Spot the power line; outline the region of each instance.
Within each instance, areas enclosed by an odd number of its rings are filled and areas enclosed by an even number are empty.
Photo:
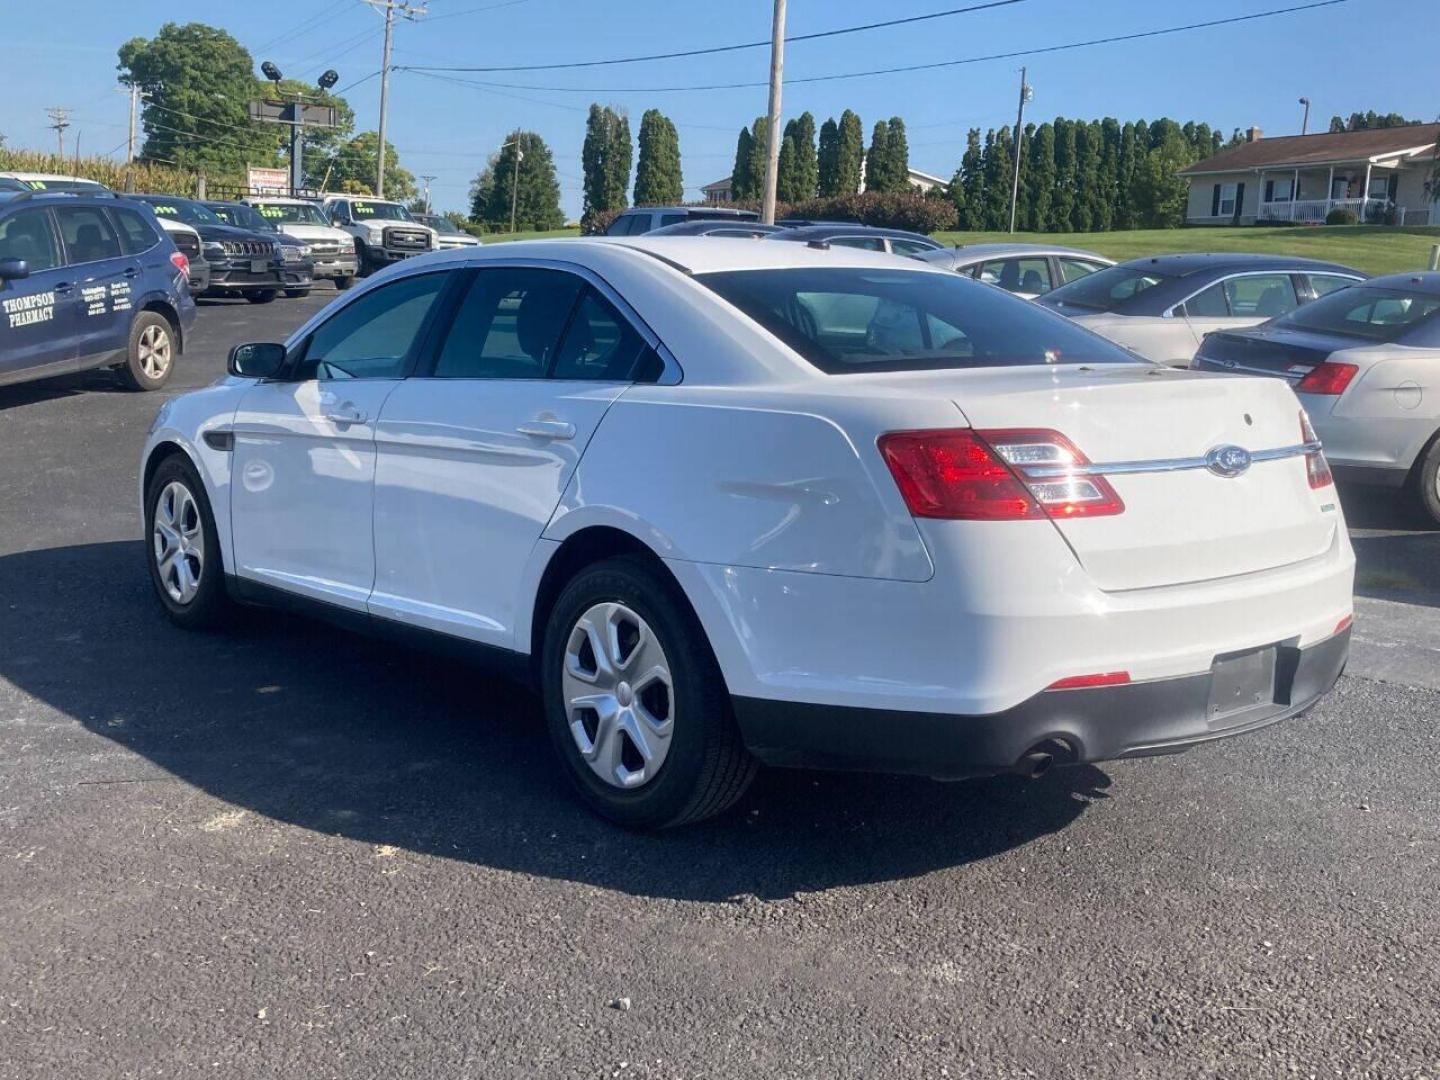
[[[445,14],[435,15],[430,18],[430,22],[446,19],[460,17],[517,5],[529,2],[532,0],[505,0],[501,2]]]
[[[331,5],[323,9],[319,13],[306,18],[289,30],[270,39],[255,48],[253,52],[262,53],[283,42],[290,41],[298,37],[311,32],[331,14],[349,3],[349,0],[336,0]]]
[[[435,72],[467,72],[471,73],[556,70],[619,65],[717,54],[771,46],[771,38],[763,40],[689,50],[627,57],[559,63],[477,67],[427,67],[423,70]],[[834,37],[926,21],[1016,4],[1025,0],[987,0],[985,2],[933,13],[785,37],[784,44]]]
[[[1314,2],[1201,22],[1048,46],[929,63],[789,79],[787,85],[814,83],[941,69],[984,62],[1055,53],[1100,45],[1127,42],[1252,21],[1282,15],[1309,11],[1347,3],[1351,0],[1316,0]],[[456,80],[458,84],[484,88],[499,88],[549,92],[567,92],[593,94],[681,92],[763,88],[769,85],[764,81],[693,85],[633,87],[569,87]],[[398,67],[394,70],[404,70],[439,78],[432,68]]]

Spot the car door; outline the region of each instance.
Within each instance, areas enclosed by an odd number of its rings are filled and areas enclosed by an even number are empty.
[[[110,357],[127,349],[132,315],[130,292],[141,272],[138,257],[125,254],[119,237],[110,219],[100,206],[83,205],[58,205],[53,210],[62,240],[67,263],[75,277],[77,328],[78,363],[83,366],[87,360]]]
[[[596,427],[651,352],[644,337],[595,284],[566,269],[531,265],[474,269],[430,364],[397,388],[386,402],[378,424],[375,523],[376,584],[369,606],[373,615],[511,649],[522,574]]]
[[[244,578],[363,612],[374,581],[373,511],[375,467],[375,426],[386,398],[397,388],[415,360],[439,298],[454,272],[408,275],[353,297],[294,347],[289,378],[256,383],[241,399],[233,421],[231,512],[235,573]]]
[[[0,383],[23,378],[27,372],[51,371],[59,373],[71,368],[78,355],[75,274],[63,264],[63,254],[50,212],[39,206],[14,211],[0,219],[0,259],[19,259],[27,263],[28,277],[0,282]]]

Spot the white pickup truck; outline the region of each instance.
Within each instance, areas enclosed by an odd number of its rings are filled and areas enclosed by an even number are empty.
[[[438,250],[440,246],[436,231],[415,220],[407,208],[400,203],[357,195],[327,195],[321,209],[332,225],[354,238],[359,271],[361,277],[401,259]]]
[[[309,246],[314,263],[313,277],[332,279],[337,290],[344,290],[352,284],[358,272],[356,241],[348,232],[330,224],[326,215],[315,202],[299,198],[267,195],[246,197],[243,201],[287,234],[303,241]]]

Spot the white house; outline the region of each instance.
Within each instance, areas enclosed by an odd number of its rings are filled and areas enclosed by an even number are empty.
[[[1434,158],[1440,123],[1344,132],[1265,138],[1259,128],[1250,128],[1248,141],[1180,171],[1189,181],[1186,224],[1249,224],[1257,221],[1323,223],[1328,213],[1338,207],[1350,207],[1361,222],[1417,225],[1440,224],[1440,210],[1425,189]]]
[[[713,204],[721,204],[733,201],[731,177],[727,177],[703,186],[701,190],[704,201]],[[923,193],[938,187],[943,187],[949,182],[943,178],[911,168],[908,173],[911,187]],[[864,167],[862,162],[862,189]]]

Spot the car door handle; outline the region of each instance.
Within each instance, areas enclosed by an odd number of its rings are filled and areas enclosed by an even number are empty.
[[[73,291],[74,285],[68,282],[63,282],[55,285],[53,291],[58,294],[67,294]]]
[[[338,424],[356,424],[365,422],[367,414],[351,403],[347,402],[340,404],[328,404],[323,407],[321,413],[322,418]]]
[[[565,421],[546,419],[537,419],[517,425],[516,431],[520,434],[538,438],[561,440],[568,440],[575,438],[576,430],[574,425]]]
[[[132,279],[138,276],[140,272],[138,268],[130,267],[123,270],[123,276],[128,279]]]

